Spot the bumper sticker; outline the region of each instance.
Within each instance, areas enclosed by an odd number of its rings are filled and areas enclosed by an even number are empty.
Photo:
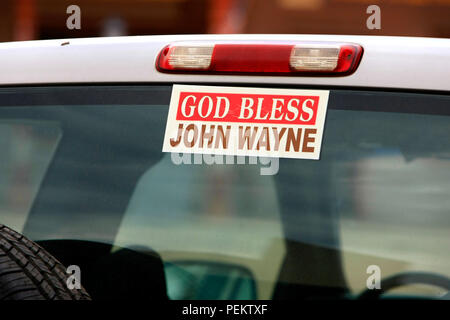
[[[321,144],[329,94],[329,90],[272,89],[264,88],[175,85],[173,87],[164,139],[163,152],[194,153],[240,156],[248,156],[311,159],[318,160],[320,156]]]

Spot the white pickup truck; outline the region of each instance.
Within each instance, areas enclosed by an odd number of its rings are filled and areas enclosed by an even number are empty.
[[[446,299],[450,284],[450,39],[313,35],[180,35],[58,40],[0,43],[0,299],[310,299]]]

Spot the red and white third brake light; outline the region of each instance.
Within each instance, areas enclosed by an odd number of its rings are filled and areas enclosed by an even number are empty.
[[[222,74],[239,74],[298,75],[347,75],[353,73],[358,66],[362,55],[363,49],[360,45],[349,43],[321,42],[303,42],[285,44],[269,43],[211,43],[179,42],[166,46],[160,53],[156,62],[157,69],[162,72],[193,73]]]

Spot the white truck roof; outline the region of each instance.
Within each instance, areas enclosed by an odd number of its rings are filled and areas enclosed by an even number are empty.
[[[188,83],[238,83],[311,85],[366,87],[429,90],[450,91],[450,39],[402,37],[368,36],[314,35],[170,35],[168,36],[145,36],[50,40],[0,43],[0,85],[54,84],[69,83],[125,83],[129,82]],[[156,71],[155,61],[162,48],[176,41],[198,41],[324,41],[351,42],[362,45],[364,52],[360,64],[355,73],[344,77],[266,76],[169,74]]]

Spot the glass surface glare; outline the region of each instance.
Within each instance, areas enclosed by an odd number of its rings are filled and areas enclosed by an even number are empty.
[[[157,255],[163,263],[169,298],[204,299],[338,298],[354,297],[366,288],[367,266],[380,266],[382,278],[406,272],[424,272],[450,276],[450,214],[450,125],[448,108],[449,96],[443,95],[337,90],[331,90],[320,161],[280,159],[279,172],[272,176],[261,176],[259,166],[248,164],[196,164],[194,156],[188,154],[190,163],[174,164],[170,155],[161,152],[171,90],[171,85],[158,86],[112,86],[14,88],[0,89],[0,142],[3,151],[0,157],[0,223],[6,223],[35,240],[74,240],[107,244],[141,253]],[[421,285],[409,285],[390,291],[386,295],[438,298],[446,292],[443,288]],[[20,211],[11,204],[14,199],[29,199]],[[132,274],[124,273],[123,277],[126,281]]]

